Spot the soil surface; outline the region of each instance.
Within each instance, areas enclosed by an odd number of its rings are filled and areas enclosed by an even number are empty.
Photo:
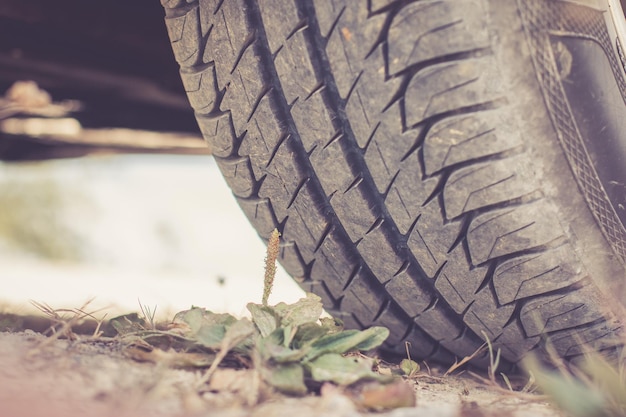
[[[296,398],[268,394],[257,405],[249,406],[227,385],[240,385],[239,390],[244,390],[250,379],[243,373],[221,387],[211,387],[200,394],[197,388],[203,371],[173,369],[161,364],[137,362],[125,356],[117,343],[108,340],[80,339],[72,341],[49,338],[31,331],[15,333],[0,333],[0,415],[17,417],[128,416],[207,416],[230,417],[247,416],[264,417],[296,414],[300,417],[323,415],[333,417],[375,415],[385,417],[424,416],[555,416],[564,415],[538,397],[509,393],[465,375],[437,377],[422,372],[410,381],[416,392],[417,406],[376,413],[361,410],[338,388],[321,389],[322,394]],[[222,376],[223,382],[239,371],[230,370]]]

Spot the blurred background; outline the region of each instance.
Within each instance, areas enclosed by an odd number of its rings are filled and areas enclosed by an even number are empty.
[[[246,302],[261,300],[265,247],[235,202],[199,133],[173,58],[159,3],[152,0],[92,2],[61,0],[53,5],[47,0],[5,0],[0,3],[0,310],[27,314],[35,311],[29,300],[46,303],[55,308],[75,308],[94,297],[90,310],[106,307],[109,315],[139,310],[139,301],[164,316],[193,305],[244,315]],[[296,285],[280,268],[272,301],[294,301],[303,294]]]
[[[0,163],[0,305],[12,312],[33,312],[29,300],[44,302],[55,308],[74,308],[95,297],[90,309],[109,307],[110,314],[138,311],[140,302],[166,315],[195,305],[236,314],[245,314],[245,304],[250,301],[259,302],[262,294],[264,245],[239,208],[210,156],[140,155],[112,155],[22,163]],[[280,269],[272,297],[273,301],[295,301],[301,293],[292,279]]]

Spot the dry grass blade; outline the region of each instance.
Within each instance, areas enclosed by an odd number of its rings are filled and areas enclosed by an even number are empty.
[[[501,354],[501,349],[494,350],[493,346],[487,334],[482,332],[486,341],[477,352],[472,355],[473,358],[486,347],[489,353],[489,359],[490,363],[487,372],[488,377],[486,378],[470,371],[468,373],[477,380],[493,388],[499,392],[509,396],[513,396],[516,398],[534,402],[547,400],[547,396],[542,396],[532,393],[534,385],[534,377],[531,377],[524,387],[519,391],[515,391],[507,375],[501,372],[499,374],[506,387],[505,389],[497,380],[496,373],[500,364]]]
[[[85,310],[93,300],[93,298],[86,301],[80,308],[74,309],[54,309],[49,305],[31,300],[33,305],[52,320],[54,324],[51,327],[52,335],[46,339],[28,354],[36,353],[40,349],[53,343],[58,339],[62,337],[66,337],[71,340],[74,340],[78,337],[73,333],[72,328],[88,317],[96,319],[98,325],[93,336],[98,337],[102,319],[97,320],[93,314],[102,310],[97,310],[93,312],[86,312]],[[58,313],[70,313],[73,315],[68,318],[63,317]]]
[[[140,300],[138,298],[138,302],[140,307],[141,312],[144,317],[145,322],[148,323],[150,330],[155,330],[156,328],[155,318],[156,314],[157,306],[154,307],[154,309],[150,309],[150,307],[142,304]]]
[[[461,361],[457,361],[448,368],[444,374],[444,377],[449,375],[479,355],[483,353],[487,345],[486,342],[485,344],[481,345],[475,352],[468,356],[464,357]]]
[[[495,356],[494,354],[494,350],[490,340],[487,334],[483,330],[482,334],[486,341],[488,349],[489,354],[490,364],[488,368],[488,373],[489,379],[493,384],[499,385],[496,380],[496,372],[499,366],[501,357],[501,350],[497,349]],[[506,377],[505,381],[509,384],[507,384],[510,388],[510,383]]]

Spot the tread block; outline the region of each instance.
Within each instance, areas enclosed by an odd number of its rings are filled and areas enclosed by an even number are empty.
[[[255,111],[255,117],[247,124],[245,134],[241,140],[238,150],[240,156],[248,155],[253,162],[252,166],[256,178],[259,179],[265,174],[265,168],[267,167],[277,148],[282,142],[285,135],[279,122],[271,106],[271,94],[267,94],[261,99]]]
[[[161,0],[161,5],[165,8],[173,9],[185,4],[185,0]]]
[[[341,221],[346,231],[353,243],[355,243],[362,238],[381,215],[380,208],[374,206],[369,200],[369,190],[360,177],[354,178],[354,185],[350,186],[345,192],[338,192],[334,194],[330,201],[335,213]]]
[[[311,62],[307,53],[301,53],[308,49],[305,40],[303,31],[299,31],[293,35],[290,39],[284,41],[283,47],[274,58],[274,62],[286,100],[289,105],[293,103],[298,99],[303,100],[312,93],[319,83]]]
[[[479,58],[475,58],[432,65],[418,72],[410,81],[404,96],[406,112],[405,118],[407,127],[413,127],[428,118],[448,112],[493,101],[502,96],[502,85],[495,60],[491,55]]]
[[[524,355],[534,348],[540,342],[541,338],[539,336],[527,337],[516,320],[505,327],[499,337],[494,342],[495,347],[502,349],[502,353],[505,358],[513,362],[517,362],[522,359]]]
[[[279,0],[264,0],[258,3],[262,17],[263,25],[267,28],[271,28],[266,33],[268,43],[271,54],[275,54],[280,47],[283,46],[289,35],[293,33],[300,21],[297,9],[294,2]]]
[[[375,324],[389,328],[390,329],[390,333],[384,344],[392,346],[398,346],[404,339],[404,337],[408,330],[408,323],[397,316],[390,306],[388,306],[377,319]]]
[[[389,104],[399,88],[401,80],[397,77],[387,80],[385,76],[385,63],[382,51],[382,46],[378,46],[367,58],[363,64],[363,69],[347,100],[345,110],[348,117],[357,142],[361,149],[365,147],[379,121],[385,120],[388,125],[387,129],[392,135],[402,136],[402,121],[397,104],[391,107],[396,111],[387,111],[383,113],[383,109]],[[397,141],[398,146],[403,142]]]
[[[398,256],[389,238],[386,233],[387,228],[383,227],[383,223],[379,223],[373,229],[369,230],[357,245],[357,248],[362,255],[370,269],[379,281],[383,283],[389,281],[392,277],[398,273],[406,261]]]
[[[246,8],[243,0],[231,0],[226,7],[222,7],[213,15],[213,28],[206,44],[204,51],[203,62],[215,62],[219,86],[220,91],[225,88],[230,79],[230,75],[234,72],[237,60],[246,45],[249,44],[254,34],[246,15]],[[260,76],[261,72],[257,72],[257,76]]]
[[[373,177],[378,190],[381,194],[385,193],[394,177],[402,169],[410,171],[407,175],[413,175],[413,182],[420,181],[422,176],[421,165],[416,152],[408,157],[409,162],[403,160],[417,139],[421,129],[412,129],[403,133],[399,105],[394,105],[383,114],[380,122],[375,129],[365,151],[364,159]],[[358,144],[362,147],[366,144]]]
[[[344,169],[349,165],[348,156],[344,151],[348,141],[345,136],[341,135],[332,140],[331,142],[322,148],[318,147],[314,149],[310,157],[310,161],[317,174],[323,189],[326,194],[330,196],[336,193],[340,193],[344,190],[348,188],[355,178],[354,174],[350,170]]]
[[[423,312],[414,318],[414,322],[423,329],[433,338],[437,341],[451,341],[456,339],[463,333],[463,328],[457,324],[456,319],[448,316],[442,308],[438,308],[436,302],[433,307]]]
[[[416,283],[420,279],[417,271],[413,268],[407,268],[394,275],[385,285],[386,290],[406,313],[409,317],[414,317],[423,312],[432,302],[432,295],[420,290]]]
[[[284,267],[287,272],[297,280],[303,278],[306,272],[305,263],[300,254],[298,247],[295,242],[287,242],[283,241],[280,245],[279,260],[280,264]]]
[[[225,158],[231,156],[234,151],[234,147],[232,121],[230,117],[230,113],[225,113],[215,117],[208,117],[197,115],[196,116],[200,130],[208,144],[214,156]]]
[[[509,113],[510,108],[502,108],[495,110],[483,111],[466,115],[448,117],[434,124],[429,131],[425,138],[423,148],[425,171],[427,175],[431,175],[449,166],[511,150],[522,145],[522,141],[520,131],[515,124],[512,117]]]
[[[271,164],[263,171],[266,175],[260,187],[258,193],[261,198],[271,198],[274,211],[278,219],[281,221],[288,215],[288,208],[292,200],[303,183],[305,179],[300,172],[300,168],[293,157],[293,153],[291,149],[291,138],[289,138],[280,144],[273,159]]]
[[[563,237],[563,232],[556,216],[543,201],[538,201],[509,208],[498,209],[478,216],[471,222],[467,235],[467,239],[473,265],[480,265],[488,260],[545,245]]]
[[[327,38],[334,22],[336,22],[345,7],[346,0],[313,0],[316,15],[321,34],[325,38]]]
[[[326,280],[327,286],[333,297],[339,298],[350,279],[357,265],[357,260],[348,254],[344,246],[341,242],[339,235],[334,228],[324,239],[318,250],[316,259],[312,266],[311,276],[322,277]]]
[[[469,262],[465,250],[462,245],[458,245],[448,254],[447,261],[441,271],[435,282],[435,287],[456,313],[461,314],[474,299],[476,292],[485,278],[488,269],[485,267],[470,268]]]
[[[449,219],[453,219],[467,212],[484,207],[501,203],[526,196],[538,190],[537,183],[534,177],[534,168],[526,155],[519,155],[509,158],[477,164],[454,171],[447,180],[443,193],[446,216]]]
[[[253,116],[253,111],[257,110],[257,105],[264,97],[268,91],[265,86],[261,76],[263,72],[259,58],[254,52],[253,48],[248,48],[241,58],[240,65],[235,69],[229,82],[224,86],[225,90],[224,96],[220,105],[222,110],[235,109],[232,113],[236,136],[241,136],[245,130],[247,123]]]
[[[305,291],[313,293],[319,296],[322,300],[323,305],[325,309],[330,311],[336,307],[336,301],[331,295],[326,286],[324,281],[315,280],[311,281],[305,281],[301,283],[301,285]],[[339,315],[334,311],[332,311],[333,317],[339,317]],[[360,328],[360,326],[355,326],[354,328]]]
[[[409,332],[397,348],[396,351],[400,350],[400,346],[404,349],[405,343],[403,342],[408,342],[410,351],[414,357],[426,359],[433,355],[438,346],[432,341],[432,338],[417,326],[413,326]]]
[[[447,363],[452,363],[456,360],[462,359],[470,356],[476,352],[480,347],[482,343],[482,340],[478,341],[473,338],[468,337],[465,331],[462,335],[454,339],[448,340],[443,340],[438,343],[442,346],[450,351],[455,353],[455,358]],[[470,363],[480,366],[480,359],[477,358]],[[481,366],[485,367],[488,365],[483,365]]]
[[[291,240],[299,242],[300,253],[307,263],[312,261],[315,257],[314,249],[329,226],[325,217],[316,203],[313,194],[311,182],[308,182],[298,190],[294,200],[289,208],[288,218],[283,231],[283,235],[286,240]]]
[[[422,180],[419,158],[417,153],[412,153],[401,165],[400,169],[390,187],[385,199],[385,204],[389,213],[399,229],[400,233],[404,235],[408,233],[423,210],[423,204],[436,188],[438,183],[438,179],[432,178]],[[439,215],[438,225],[443,221],[443,214],[440,210]]]
[[[216,79],[214,67],[209,67],[200,72],[195,72],[189,73],[185,72],[181,72],[181,78],[190,103],[197,113],[209,113],[213,108],[216,102]]]
[[[407,244],[427,276],[432,279],[439,269],[447,259],[447,254],[459,235],[461,228],[461,222],[454,222],[446,224],[442,221],[441,211],[438,199],[434,199],[422,209],[420,215],[408,237]]]
[[[596,321],[604,317],[603,313],[598,310],[598,306],[605,305],[604,299],[596,288],[591,285],[587,285],[563,294],[537,297],[526,302],[520,311],[520,318],[526,334],[530,336],[536,336],[552,332],[571,328]]]
[[[166,17],[165,21],[176,61],[182,66],[190,66],[195,64],[198,59],[198,35],[200,31],[199,14],[199,9],[195,7],[182,16],[172,17]]]
[[[256,182],[253,176],[249,158],[243,157],[244,158],[231,159],[215,158],[216,162],[220,169],[225,180],[235,196],[245,198],[252,196]]]
[[[199,0],[200,10],[207,10],[208,12],[201,13],[200,20],[202,35],[204,38],[214,25],[216,19],[222,17],[222,15],[218,15],[218,8],[223,5],[223,1],[219,0]]]
[[[274,214],[270,203],[268,199],[247,199],[237,198],[237,202],[248,219],[254,226],[260,236],[266,239],[270,236],[273,230],[278,226],[278,222]]]
[[[392,4],[398,1],[399,0],[371,0],[368,5],[370,13],[375,13],[382,9],[383,8]]]
[[[363,326],[368,327],[374,324],[374,320],[382,306],[387,301],[383,295],[367,284],[366,280],[372,278],[361,268],[357,273],[347,290],[344,293],[344,297],[342,298],[341,309],[345,311],[349,311],[356,316]]]
[[[437,57],[489,47],[490,43],[487,20],[488,14],[483,0],[451,1],[429,0],[408,4],[395,16],[389,29],[387,39],[389,46],[389,69],[392,74],[397,73],[412,65]]]
[[[366,55],[374,46],[385,22],[385,15],[368,16],[366,0],[353,1],[346,2],[343,12],[333,30],[328,36],[326,51],[340,96],[345,99],[356,79],[363,69]],[[316,3],[316,11],[319,9]]]
[[[554,249],[535,254],[513,258],[504,262],[497,267],[493,277],[494,287],[500,303],[507,304],[516,300],[542,294],[569,286],[581,280],[587,276],[587,272],[578,260],[569,245],[563,245]]]
[[[559,355],[566,357],[587,353],[592,345],[594,350],[602,350],[620,347],[623,345],[623,334],[621,331],[624,325],[617,320],[607,320],[580,328],[562,331],[556,333],[551,335],[549,341]]]
[[[498,306],[491,288],[487,285],[475,295],[475,301],[471,304],[463,318],[463,321],[478,335],[482,335],[483,330],[491,341],[496,340],[502,333],[504,327],[510,319],[515,309],[515,305]]]
[[[314,147],[326,145],[336,134],[335,128],[333,126],[331,115],[321,96],[321,91],[317,91],[308,98],[296,101],[290,111],[293,118],[296,124],[297,130],[306,152],[310,152]]]
[[[352,314],[344,312],[339,314],[337,312],[333,312],[333,317],[338,318],[344,323],[344,328],[349,329],[361,329],[365,327],[360,322],[356,317]]]

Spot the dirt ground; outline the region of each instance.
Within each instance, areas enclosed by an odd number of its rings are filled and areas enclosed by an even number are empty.
[[[291,415],[296,413],[300,417],[323,415],[333,417],[374,415],[387,417],[420,416],[446,417],[461,416],[554,416],[563,415],[550,405],[537,399],[529,399],[506,393],[467,376],[436,377],[423,373],[412,379],[418,404],[411,408],[402,408],[373,414],[358,409],[351,400],[338,389],[322,389],[322,395],[295,398],[272,396],[252,407],[242,405],[241,397],[226,390],[213,389],[200,395],[196,388],[202,372],[169,368],[165,366],[138,362],[125,357],[118,346],[112,342],[54,340],[31,331],[17,333],[0,333],[0,415],[16,417],[129,416],[210,416],[227,417],[250,416],[257,417]]]

